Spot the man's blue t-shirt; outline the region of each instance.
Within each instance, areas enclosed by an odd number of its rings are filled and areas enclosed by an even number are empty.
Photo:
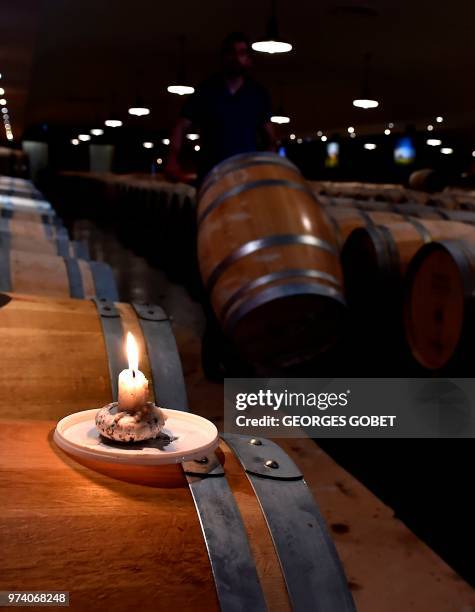
[[[269,121],[271,114],[271,107],[270,98],[265,88],[251,78],[246,77],[242,86],[233,94],[229,90],[223,76],[215,76],[202,84],[188,99],[182,108],[182,116],[190,120],[201,131],[200,172],[201,176],[222,160],[236,154],[255,151],[258,147],[258,134],[262,127]]]

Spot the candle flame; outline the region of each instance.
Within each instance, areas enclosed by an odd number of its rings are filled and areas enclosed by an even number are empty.
[[[136,341],[132,333],[128,332],[126,340],[126,349],[129,367],[129,369],[134,371],[138,370],[138,346]]]

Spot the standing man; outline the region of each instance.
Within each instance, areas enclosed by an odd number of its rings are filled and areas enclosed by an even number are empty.
[[[198,185],[216,164],[233,155],[255,151],[262,147],[274,151],[276,143],[273,127],[270,121],[271,111],[270,98],[263,86],[256,82],[249,74],[252,64],[250,43],[244,34],[235,32],[229,35],[224,40],[221,51],[222,71],[205,81],[185,103],[178,121],[172,133],[168,161],[165,171],[167,178],[177,181],[184,180],[186,175],[180,165],[179,157],[186,135],[193,126],[201,131],[200,152],[198,168]],[[207,321],[206,329],[202,342],[202,361],[207,378],[220,379],[229,366],[234,371],[241,366],[232,346],[226,340],[214,315],[205,290],[201,288],[202,303]]]
[[[263,148],[275,151],[276,141],[272,123],[270,122],[271,106],[270,98],[264,87],[255,81],[249,74],[252,64],[250,43],[244,34],[236,32],[225,37],[221,51],[222,71],[204,82],[188,99],[184,105],[179,119],[172,133],[168,162],[165,170],[166,176],[172,180],[182,180],[185,174],[180,166],[179,159],[185,136],[192,126],[201,131],[200,156],[198,171],[198,183],[219,162],[235,154],[250,152]]]

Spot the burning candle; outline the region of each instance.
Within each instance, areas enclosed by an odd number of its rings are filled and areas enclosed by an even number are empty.
[[[126,341],[126,349],[129,367],[121,372],[118,379],[118,407],[119,411],[127,411],[132,413],[137,411],[144,407],[148,400],[148,382],[145,376],[138,368],[138,347],[133,335],[129,331]]]

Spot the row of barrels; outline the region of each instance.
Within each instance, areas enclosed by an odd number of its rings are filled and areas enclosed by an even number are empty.
[[[333,197],[349,197],[360,200],[370,200],[395,203],[414,202],[421,204],[427,204],[430,200],[430,194],[418,190],[407,188],[400,184],[374,183],[367,183],[351,181],[340,182],[328,181],[308,181],[313,192],[317,195]]]
[[[204,182],[199,193],[198,214],[198,256],[202,277],[217,319],[246,360],[273,371],[303,364],[337,344],[347,332],[348,305],[352,328],[360,329],[365,325],[374,327],[374,334],[387,338],[385,349],[389,354],[393,349],[388,338],[406,335],[414,360],[427,369],[445,368],[460,349],[471,313],[466,308],[466,296],[472,281],[471,244],[475,244],[475,216],[471,211],[451,210],[410,202],[401,203],[322,196],[316,197],[295,167],[288,161],[268,153],[235,156],[217,166]],[[375,361],[384,361],[385,355],[374,354]],[[455,313],[454,294],[459,309]]]
[[[334,346],[347,331],[347,303],[350,307],[353,328],[360,325],[362,314],[385,319],[383,323],[403,334],[401,309],[394,315],[394,305],[400,302],[409,262],[421,246],[429,241],[460,238],[469,234],[475,222],[475,212],[441,206],[400,186],[387,185],[375,187],[347,184],[339,191],[335,184],[325,184],[327,196],[307,183],[293,164],[270,153],[237,156],[218,165],[207,177],[200,188],[196,216],[199,264],[203,285],[219,325],[245,361],[268,371],[297,367]],[[193,193],[189,187],[139,177],[70,173],[61,177],[67,193],[75,192],[83,201],[87,198],[116,217],[134,238],[138,249],[142,248],[168,272],[182,270],[181,278],[193,268],[195,227]],[[380,275],[375,277],[374,263],[369,256],[382,241],[383,228],[393,226],[397,247],[389,247],[386,240],[380,250],[386,252],[400,251],[393,259],[392,268],[381,266]],[[377,298],[391,294],[392,311]],[[420,359],[418,349],[413,349],[414,357],[427,368],[433,366]],[[377,289],[382,282],[392,284],[393,291]],[[341,196],[346,188],[346,195],[353,189],[360,197]],[[372,197],[361,197],[363,186],[366,194],[372,192]]]
[[[134,249],[140,255],[147,256],[151,262],[160,265],[173,280],[187,282],[190,278],[190,262],[194,257],[195,233],[195,187],[182,183],[171,183],[164,180],[162,176],[127,174],[120,175],[108,173],[62,172],[53,183],[55,201],[66,203],[75,210],[64,210],[64,215],[72,214],[87,215],[99,220],[103,217],[108,225],[112,220],[123,242]]]
[[[13,291],[28,294],[35,294],[58,297],[118,299],[116,284],[111,268],[103,262],[90,260],[87,244],[70,240],[68,232],[47,201],[30,195],[40,195],[30,183],[25,180],[0,177],[0,185],[8,186],[9,195],[0,196],[0,291]]]
[[[416,181],[419,177],[433,174],[435,172],[428,170],[418,170],[411,175],[410,185],[414,185],[415,188],[392,184],[378,184],[351,182],[309,181],[309,185],[317,197],[346,198],[354,199],[360,202],[381,203],[390,205],[395,204],[415,204],[453,210],[464,210],[475,211],[475,192],[469,189],[457,187],[441,187],[435,190],[426,190],[423,181]]]
[[[50,436],[57,420],[71,413],[117,402],[117,378],[125,366],[125,334],[133,332],[139,347],[141,369],[150,382],[150,399],[162,407],[187,412],[189,408],[180,360],[170,320],[161,308],[148,304],[120,304],[115,296],[98,294],[99,299],[73,299],[85,296],[57,297],[44,291],[49,276],[59,282],[60,267],[40,275],[35,262],[59,256],[41,254],[41,245],[55,245],[59,239],[72,247],[53,209],[43,219],[32,200],[22,206],[10,206],[5,217],[9,224],[0,230],[13,242],[24,238],[38,246],[22,255],[32,292],[0,291],[0,333],[3,339],[0,360],[0,465],[3,499],[0,533],[4,533],[4,556],[9,560],[0,573],[0,589],[36,591],[46,588],[52,591],[69,590],[71,609],[84,611],[93,600],[118,610],[176,607],[183,610],[263,611],[270,609],[355,612],[353,601],[333,543],[301,471],[280,447],[265,439],[254,441],[242,436],[225,436],[216,454],[184,465],[137,467],[73,459],[53,447]]]

